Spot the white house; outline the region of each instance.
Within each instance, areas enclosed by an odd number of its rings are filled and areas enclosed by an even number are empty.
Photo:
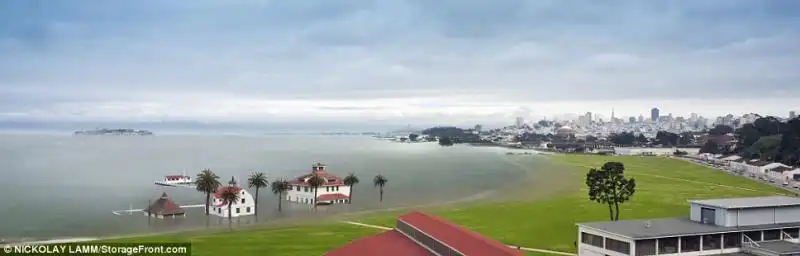
[[[767,169],[776,167],[773,162],[763,161],[755,159],[753,160],[747,161],[744,165],[745,168],[747,172],[752,173],[758,175],[765,175]]]
[[[312,166],[312,172],[296,178],[296,179],[289,181],[290,187],[286,195],[286,200],[290,202],[304,204],[314,204],[315,201],[318,204],[340,204],[348,202],[351,191],[350,186],[346,186],[343,179],[327,172],[325,164],[317,163]],[[314,173],[325,180],[322,185],[317,188],[317,200],[314,199],[314,189],[308,184],[309,179]]]
[[[232,178],[228,185],[219,187],[213,195],[210,204],[210,214],[212,214],[221,217],[228,217],[228,212],[229,206],[222,198],[223,193],[230,191],[239,194],[239,199],[230,205],[231,217],[235,217],[253,215],[255,212],[255,201],[252,195],[236,183],[234,179]]]
[[[766,171],[767,176],[771,178],[772,179],[783,181],[789,181],[794,180],[794,175],[796,174],[800,174],[800,168],[796,169],[791,169],[793,168],[783,165],[780,166],[768,169]]]

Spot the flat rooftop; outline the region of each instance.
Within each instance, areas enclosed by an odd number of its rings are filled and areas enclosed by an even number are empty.
[[[796,254],[800,252],[800,244],[794,243],[787,241],[770,241],[766,242],[757,242],[758,246],[758,249],[767,251],[772,253],[779,254]]]
[[[692,221],[686,216],[681,218],[670,218],[643,220],[628,220],[582,223],[578,223],[577,225],[614,234],[632,239],[644,239],[668,237],[694,235],[698,235],[745,231],[784,228],[800,228],[800,222],[773,224],[754,225],[734,227],[729,227],[710,225]]]
[[[775,207],[800,206],[800,198],[784,196],[769,196],[767,197],[754,197],[734,198],[699,200],[692,200],[691,203],[708,206],[726,209],[756,208]]]

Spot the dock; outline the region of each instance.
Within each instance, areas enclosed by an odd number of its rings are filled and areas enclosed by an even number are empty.
[[[121,215],[125,214],[130,215],[134,213],[135,212],[141,212],[145,209],[130,209],[126,210],[120,210],[112,211],[112,214],[120,216]],[[204,204],[196,204],[194,205],[180,205],[181,208],[199,208],[207,206]]]

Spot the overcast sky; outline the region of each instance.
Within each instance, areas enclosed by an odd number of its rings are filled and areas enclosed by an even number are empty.
[[[529,118],[590,111],[608,116],[613,108],[618,116],[646,114],[655,106],[665,114],[684,115],[694,112],[704,115],[751,112],[787,116],[789,110],[800,110],[800,0],[645,1],[499,0],[408,0],[344,1],[298,0],[276,1],[195,0],[77,1],[1,0],[0,5],[0,117],[8,119],[79,120],[195,120],[296,122],[313,120],[328,121],[424,123],[512,122],[515,115]]]

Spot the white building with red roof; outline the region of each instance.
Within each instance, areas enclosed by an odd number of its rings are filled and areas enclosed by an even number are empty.
[[[350,186],[345,186],[343,179],[327,172],[325,164],[317,163],[312,166],[312,172],[289,181],[290,186],[285,199],[290,202],[304,204],[314,204],[315,201],[318,204],[340,204],[348,202],[351,191]],[[325,181],[317,190],[317,200],[314,200],[314,191],[307,181],[315,174],[324,179]]]
[[[246,216],[255,214],[255,201],[252,195],[241,186],[237,184],[235,180],[232,178],[228,185],[217,188],[214,194],[212,194],[212,198],[210,204],[210,214],[227,218],[228,216],[228,205],[222,198],[223,193],[227,191],[231,191],[238,194],[239,199],[234,202],[230,205],[231,217],[235,217]]]

